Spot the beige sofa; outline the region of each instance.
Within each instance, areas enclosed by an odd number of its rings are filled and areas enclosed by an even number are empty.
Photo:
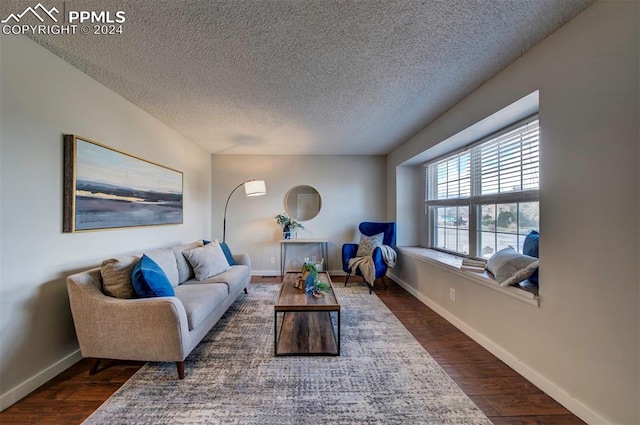
[[[137,298],[126,293],[133,268],[142,256],[124,256],[105,260],[101,266],[67,277],[67,285],[73,319],[82,356],[94,359],[90,373],[95,373],[101,358],[144,361],[176,362],[179,379],[184,377],[184,360],[242,292],[246,293],[251,273],[250,259],[247,254],[233,255],[236,264],[223,272],[201,281],[195,280],[193,268],[182,252],[204,246],[201,240],[193,243],[146,252],[147,256],[155,260],[169,278],[176,296]],[[125,293],[113,293],[113,280],[124,285]],[[110,284],[107,288],[105,276]]]

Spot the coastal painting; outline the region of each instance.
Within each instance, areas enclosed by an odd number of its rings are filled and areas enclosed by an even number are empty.
[[[73,135],[64,135],[64,195],[63,232],[71,232],[144,226],[179,224],[183,223],[183,174],[178,171],[113,149],[88,139]]]

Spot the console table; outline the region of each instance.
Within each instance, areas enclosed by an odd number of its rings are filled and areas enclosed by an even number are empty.
[[[285,269],[287,250],[287,246],[294,244],[314,244],[319,245],[321,250],[321,254],[324,259],[325,269],[328,273],[329,269],[328,246],[328,239],[280,239],[281,261],[281,275],[284,276],[285,274]]]

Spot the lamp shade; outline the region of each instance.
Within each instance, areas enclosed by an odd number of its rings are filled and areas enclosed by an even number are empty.
[[[260,196],[266,194],[266,185],[264,180],[252,180],[244,183],[244,187],[246,196]]]

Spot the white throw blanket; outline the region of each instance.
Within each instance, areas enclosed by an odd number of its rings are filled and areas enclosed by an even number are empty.
[[[349,271],[353,272],[359,268],[365,281],[372,284],[375,279],[375,275],[374,262],[372,256],[373,252],[372,250],[372,255],[365,257],[357,257],[351,258],[348,262]],[[383,259],[388,268],[392,268],[395,266],[397,257],[395,250],[391,246],[385,245],[378,246],[381,250]]]

